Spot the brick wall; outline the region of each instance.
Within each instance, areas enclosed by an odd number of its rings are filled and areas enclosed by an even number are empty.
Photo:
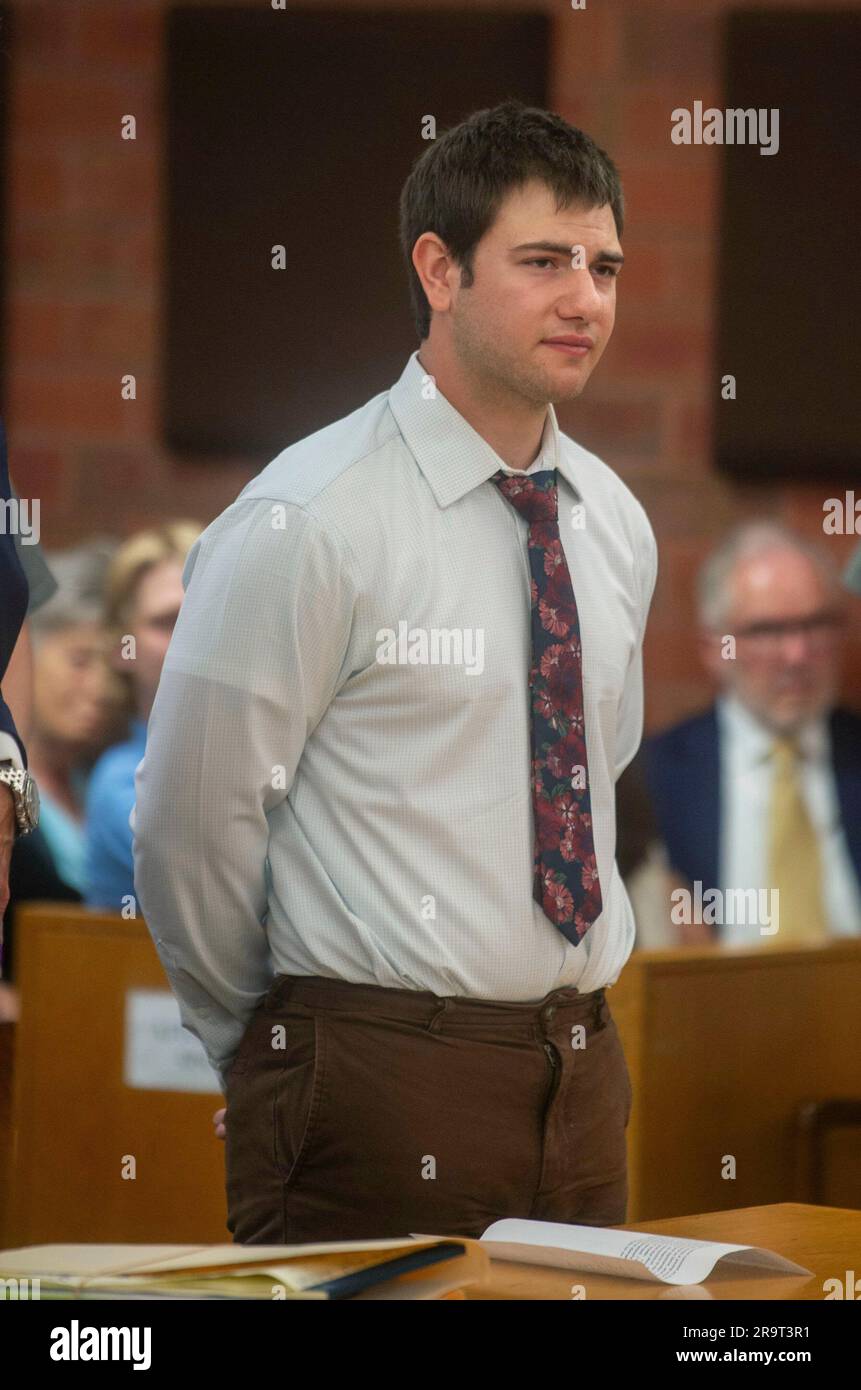
[[[47,548],[72,544],[98,531],[120,536],[167,516],[196,516],[204,525],[226,506],[267,460],[239,457],[197,467],[174,460],[158,440],[161,180],[164,4],[156,0],[25,0],[14,5],[6,59],[10,71],[6,421],[13,475],[20,494],[42,498],[42,539]],[[710,468],[712,421],[720,369],[711,359],[719,149],[670,145],[668,112],[695,99],[722,106],[718,64],[721,0],[666,4],[658,0],[588,0],[585,12],[548,0],[554,28],[552,106],[589,131],[619,164],[627,200],[626,264],[614,337],[583,399],[562,416],[567,429],[617,470],[647,507],[659,541],[660,575],[646,643],[647,727],[657,727],[705,703],[710,690],[692,655],[692,580],[700,557],[729,522],[744,515],[776,514],[809,535],[821,535],[822,500],[845,490],[845,484],[766,488],[731,485]],[[861,703],[861,600],[851,600],[854,639],[848,645],[843,694]],[[120,400],[118,378],[131,371],[137,378],[137,401]],[[137,141],[120,141],[119,118],[129,112],[137,118]],[[854,544],[849,536],[828,539],[843,564]],[[510,2],[473,8],[519,8]]]

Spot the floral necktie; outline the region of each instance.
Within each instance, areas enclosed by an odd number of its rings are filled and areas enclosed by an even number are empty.
[[[529,676],[531,709],[532,783],[535,831],[534,864],[534,896],[546,915],[574,945],[580,942],[603,908],[594,846],[585,733],[580,629],[576,601],[559,532],[556,469],[550,469],[519,477],[499,471],[491,477],[504,496],[528,522],[528,549],[531,577],[531,615],[532,655]]]

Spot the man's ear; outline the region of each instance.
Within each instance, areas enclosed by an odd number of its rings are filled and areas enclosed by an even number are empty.
[[[412,252],[412,262],[432,311],[445,312],[451,307],[451,270],[456,268],[444,244],[435,233],[425,232],[417,239]]]

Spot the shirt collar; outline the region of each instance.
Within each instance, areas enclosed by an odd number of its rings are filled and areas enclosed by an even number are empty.
[[[536,472],[551,470],[557,467],[558,449],[557,442],[549,412],[548,412],[540,445],[540,451],[535,460],[524,470],[516,470],[511,468],[502,460],[498,458],[498,467],[508,475],[515,476],[525,476]]]
[[[724,729],[732,734],[739,757],[747,765],[764,760],[770,756],[775,735],[735,694],[729,693],[717,697],[718,717]],[[807,721],[797,732],[799,749],[803,757],[813,760],[825,758],[828,748],[828,739],[825,717],[819,716]]]
[[[408,447],[416,459],[440,506],[447,507],[490,478],[502,465],[502,461],[492,448],[451,404],[432,382],[419,361],[417,348],[410,356],[401,376],[388,393],[389,406]],[[549,402],[542,442],[542,457],[546,468],[556,467],[580,501],[584,498],[576,468],[564,449],[553,404]]]

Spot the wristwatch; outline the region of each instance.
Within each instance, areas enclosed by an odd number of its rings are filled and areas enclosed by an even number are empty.
[[[36,782],[28,770],[17,768],[10,759],[0,762],[0,782],[8,785],[13,795],[18,835],[30,834],[37,826],[39,821],[39,796]]]

